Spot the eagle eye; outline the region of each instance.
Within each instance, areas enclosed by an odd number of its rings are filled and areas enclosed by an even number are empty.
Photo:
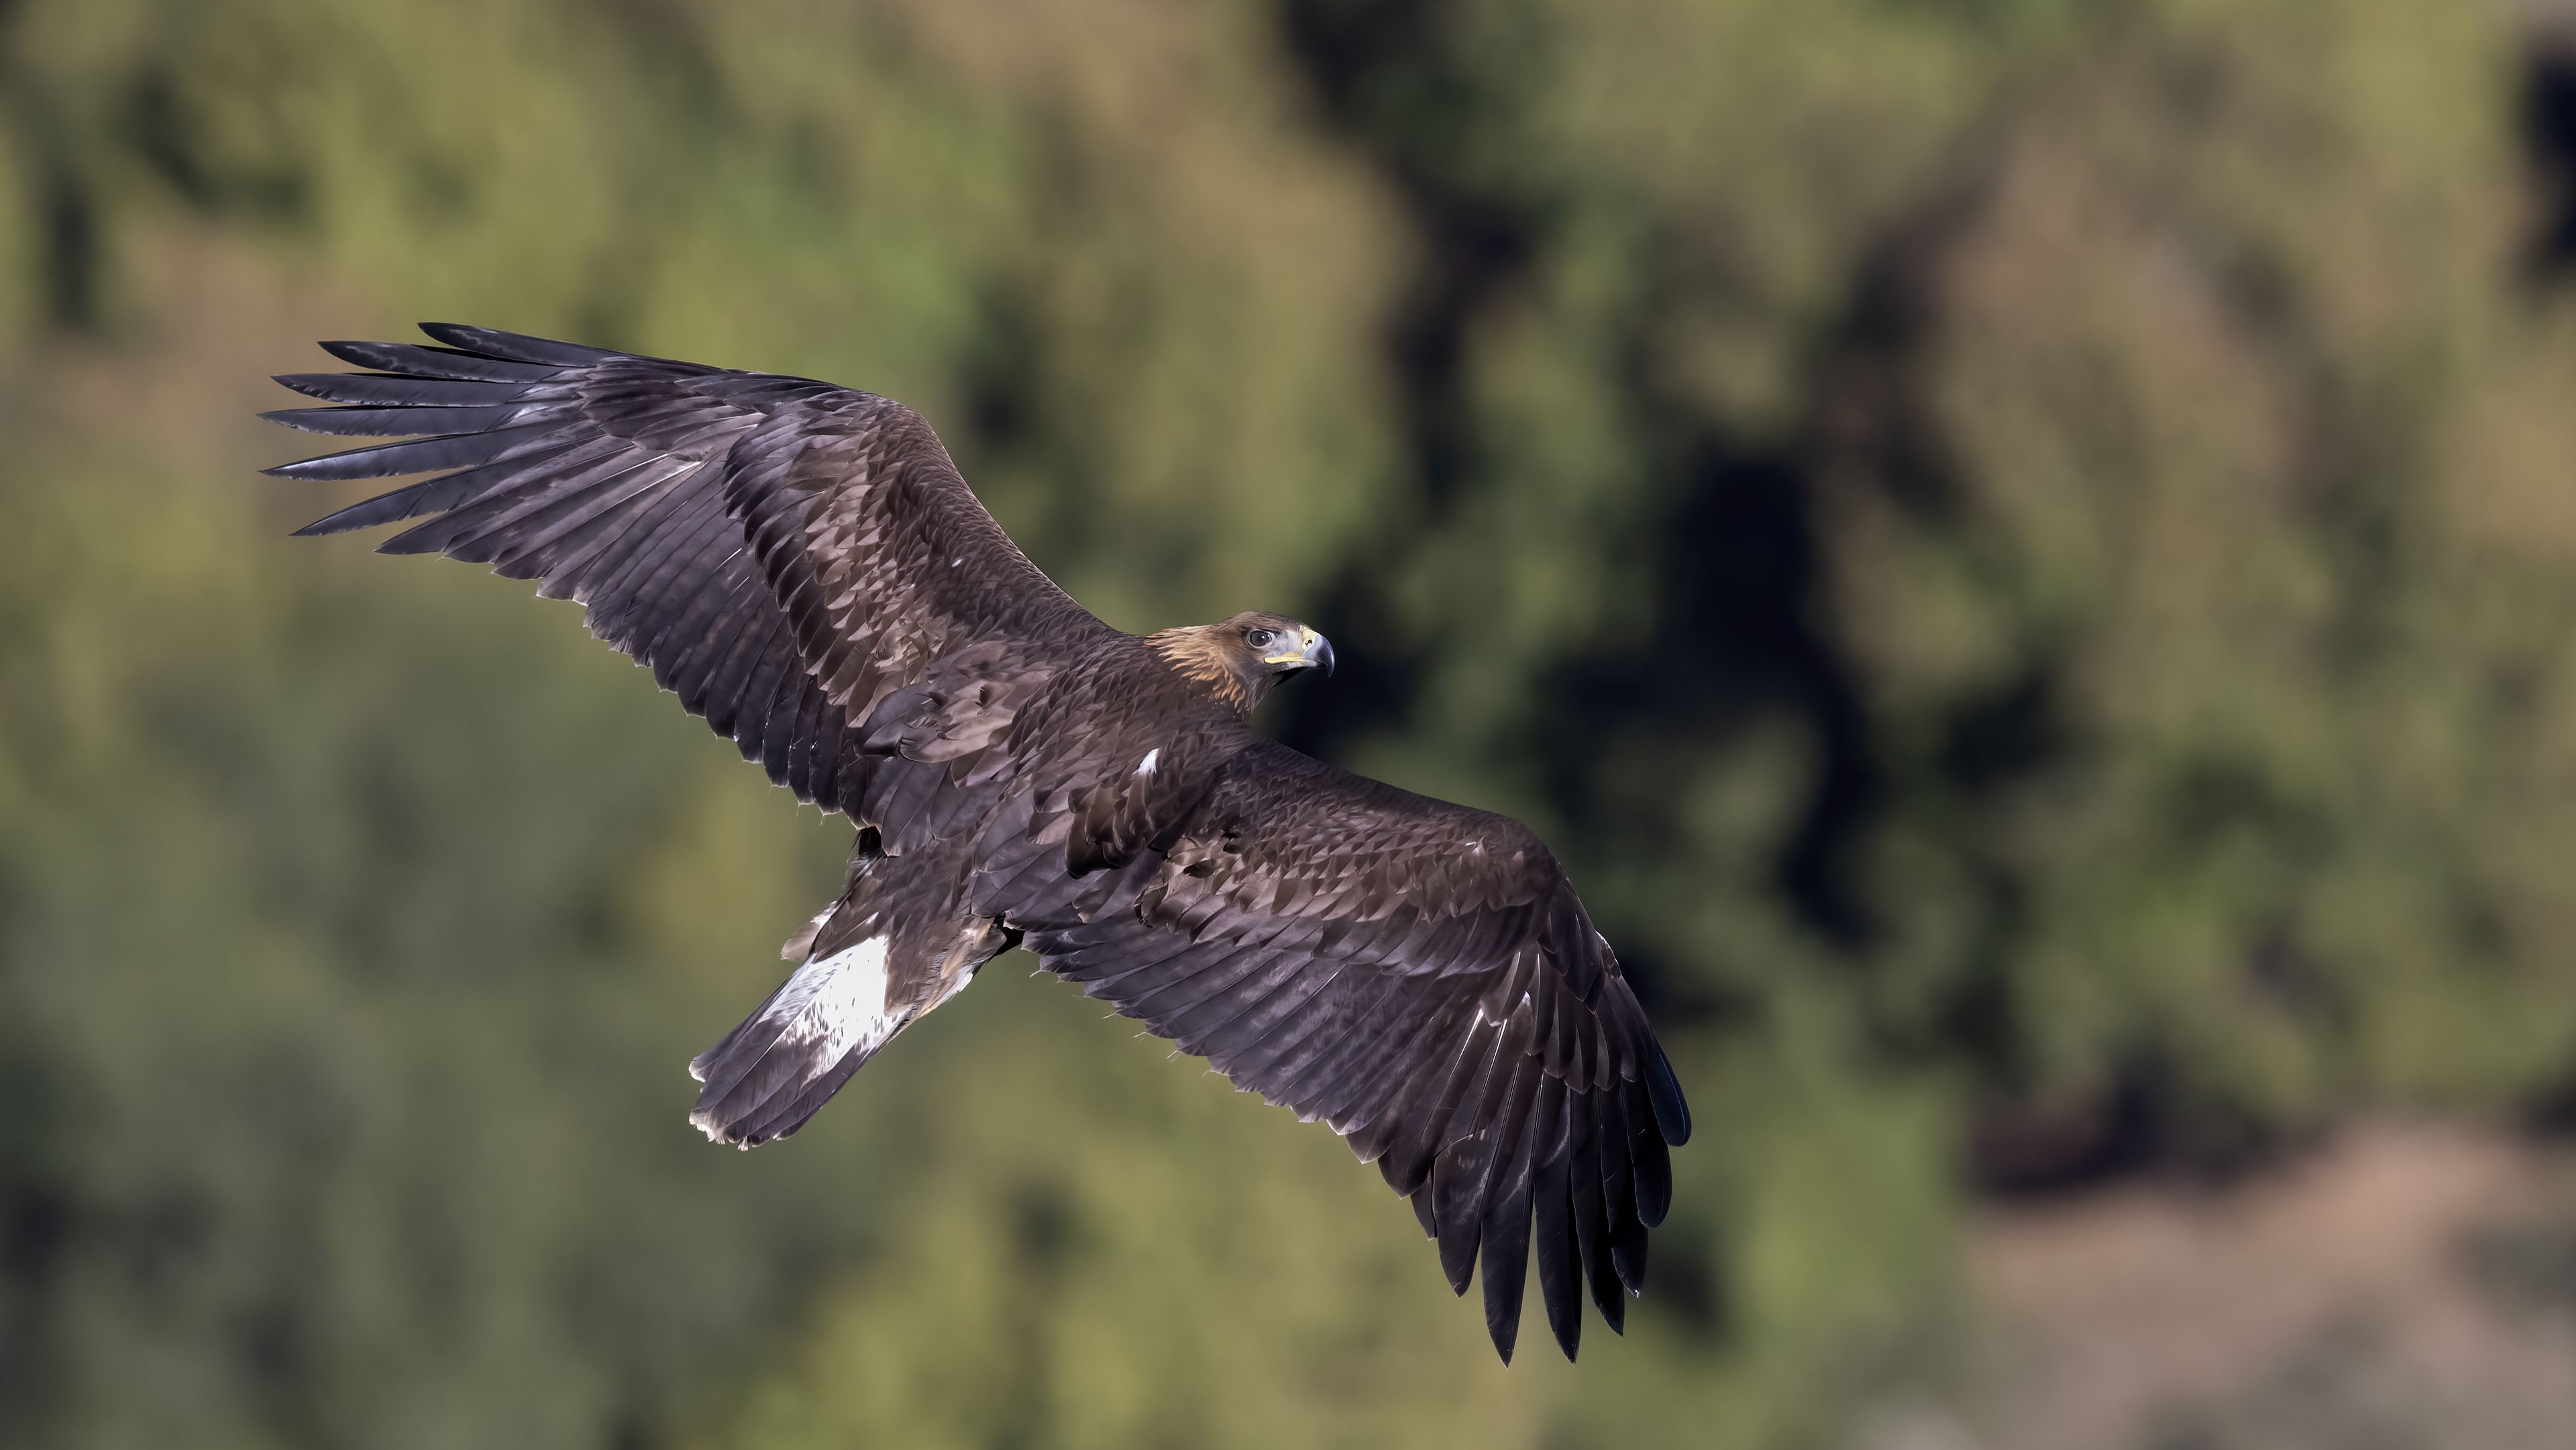
[[[1266,629],[1254,629],[1247,634],[1248,643],[1255,649],[1268,649],[1274,638],[1273,632]]]

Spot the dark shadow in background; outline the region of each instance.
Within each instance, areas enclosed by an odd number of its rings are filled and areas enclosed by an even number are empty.
[[[1673,511],[1635,544],[1656,579],[1659,605],[1651,635],[1631,650],[1563,662],[1543,681],[1538,746],[1554,806],[1582,832],[1620,829],[1601,817],[1585,766],[1618,739],[1706,738],[1714,747],[1751,719],[1789,711],[1821,743],[1822,770],[1772,875],[1801,920],[1830,939],[1858,944],[1869,925],[1846,865],[1877,793],[1850,666],[1814,623],[1819,564],[1807,477],[1797,458],[1744,448],[1650,385],[1642,363],[1625,369],[1624,401],[1648,453],[1690,481]],[[1423,263],[1387,329],[1385,347],[1411,463],[1414,508],[1387,510],[1414,535],[1437,532],[1476,485],[1480,449],[1464,375],[1466,339],[1523,278],[1562,205],[1542,179],[1494,160],[1522,153],[1524,73],[1545,63],[1544,36],[1525,37],[1517,63],[1497,64],[1489,33],[1472,66],[1457,54],[1454,7],[1437,1],[1291,0],[1283,10],[1287,39],[1328,124],[1380,169],[1402,205]],[[1353,645],[1328,700],[1312,692],[1290,697],[1282,734],[1301,748],[1325,754],[1410,717],[1426,672],[1377,626],[1391,613],[1384,586],[1407,546],[1390,538],[1360,552],[1325,594],[1317,624]],[[1641,960],[1635,976],[1651,1007],[1708,1009],[1715,1003],[1670,1001],[1678,975]],[[1634,317],[1626,344],[1641,357],[1645,318]]]
[[[2537,224],[2530,244],[2529,267],[2537,281],[2561,281],[2576,264],[2576,38],[2536,44],[2525,64],[2520,128],[2533,176],[2538,213]]]

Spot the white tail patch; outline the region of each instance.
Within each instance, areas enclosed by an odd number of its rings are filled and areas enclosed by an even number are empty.
[[[1149,776],[1155,773],[1159,756],[1159,746],[1150,750],[1142,759],[1135,773],[1140,776]]]
[[[801,1085],[821,1078],[853,1051],[874,1052],[902,1026],[907,1015],[889,1003],[888,937],[866,939],[829,957],[809,960],[799,968],[760,1013],[760,1025],[775,1027],[773,1041],[765,1056],[788,1053],[803,1063]],[[711,1139],[719,1139],[723,1126],[704,1110],[691,1118]],[[692,1063],[692,1073],[702,1077],[699,1065]]]
[[[898,1025],[888,1010],[887,936],[867,939],[826,958],[808,962],[791,977],[765,1016],[790,1018],[781,1029],[780,1042],[795,1045],[817,1044],[820,1066],[827,1068],[850,1050],[881,1046]]]

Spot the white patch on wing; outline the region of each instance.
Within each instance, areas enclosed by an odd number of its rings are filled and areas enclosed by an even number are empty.
[[[1140,762],[1135,774],[1142,776],[1150,776],[1155,772],[1159,756],[1159,746],[1149,750]]]

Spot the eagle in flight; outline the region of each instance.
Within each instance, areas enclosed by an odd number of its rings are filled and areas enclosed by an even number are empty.
[[[1334,664],[1330,644],[1299,621],[1259,612],[1138,637],[1097,620],[1033,565],[978,502],[927,422],[897,401],[813,380],[703,366],[463,326],[426,325],[437,346],[328,341],[325,351],[366,371],[279,376],[284,386],[330,404],[264,415],[308,433],[406,438],[267,470],[305,481],[436,475],[331,514],[299,532],[320,535],[417,518],[380,550],[472,560],[586,606],[586,623],[798,797],[857,824],[846,889],[785,945],[795,969],[759,1007],[689,1065],[702,1087],[690,1120],[715,1141],[747,1147],[792,1134],[901,1030],[963,989],[986,961],[1014,946],[1268,1100],[1329,1124],[1411,1204],[1461,1295],[1481,1252],[1486,1323],[1508,1363],[1533,1250],[1549,1325],[1569,1359],[1578,1347],[1583,1286],[1614,1331],[1643,1282],[1647,1237],[1670,1203],[1669,1149],[1690,1133],[1685,1098],[1630,986],[1553,855],[1521,824],[1337,770],[1253,731],[1247,716],[1288,675]]]

